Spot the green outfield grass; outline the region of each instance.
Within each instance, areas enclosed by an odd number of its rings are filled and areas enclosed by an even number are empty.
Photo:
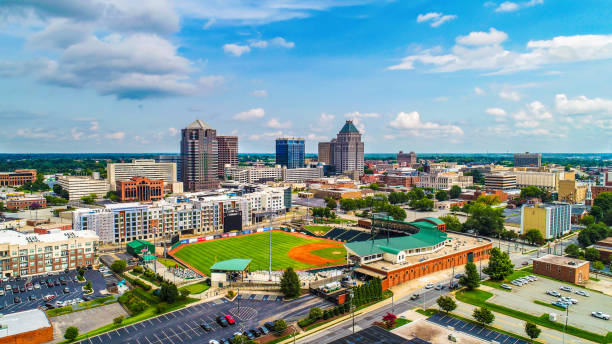
[[[341,259],[346,257],[346,250],[342,248],[342,249],[337,248],[339,247],[329,247],[327,248],[319,249],[311,251],[311,253],[324,258],[333,259]]]
[[[317,235],[321,235],[320,236],[324,235],[332,229],[332,227],[331,226],[319,225],[305,225],[304,228],[305,229]]]
[[[269,255],[269,234],[268,232],[192,244],[182,246],[174,255],[205,274],[210,276],[210,267],[216,262],[236,258],[244,258],[251,259],[251,271],[268,269]],[[312,268],[317,266],[308,264],[291,259],[287,254],[292,248],[308,244],[327,241],[321,239],[300,237],[284,232],[272,231],[272,270],[281,270],[292,266],[295,270]],[[346,255],[346,250],[342,245],[332,250],[327,249],[312,251],[313,254],[326,258],[334,258],[343,259]],[[330,257],[333,251],[339,251],[341,254]],[[315,251],[323,251],[318,253]]]

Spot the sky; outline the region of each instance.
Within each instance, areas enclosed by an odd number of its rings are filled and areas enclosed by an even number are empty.
[[[347,120],[352,118],[363,135],[366,153],[406,151],[427,152],[612,152],[612,6],[601,0],[438,1],[344,0],[57,0],[5,0],[0,3],[0,153],[81,152],[179,152],[180,130],[197,118],[209,123],[221,135],[238,135],[240,152],[274,152],[274,138],[281,136],[304,136],[307,152],[317,152],[317,142],[332,139]]]

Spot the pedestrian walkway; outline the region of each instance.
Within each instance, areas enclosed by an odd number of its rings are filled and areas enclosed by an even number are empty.
[[[548,344],[558,344],[569,343],[578,344],[595,343],[590,341],[567,334],[565,334],[565,342],[563,339],[563,333],[555,330],[540,326],[539,327],[542,331],[538,339]],[[495,312],[493,312],[495,319],[491,326],[501,329],[508,332],[515,333],[521,336],[525,337],[526,335],[524,330],[525,326],[525,321],[520,320],[506,315]],[[465,318],[472,319],[473,310],[477,307],[472,305],[458,301],[457,301],[457,309],[453,313]]]

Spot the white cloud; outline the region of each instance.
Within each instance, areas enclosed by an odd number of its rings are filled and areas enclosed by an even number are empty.
[[[105,138],[110,139],[118,140],[122,140],[125,136],[125,133],[121,131],[116,131],[118,132],[114,132],[105,134]]]
[[[533,7],[533,6],[542,4],[545,2],[542,0],[528,0],[530,1],[520,2],[520,3],[508,1],[503,2],[494,10],[497,12],[511,12],[526,8]]]
[[[97,131],[99,128],[99,123],[96,121],[92,121],[90,124],[90,128],[88,128],[92,131]]]
[[[279,131],[272,132],[268,132],[257,134],[253,134],[248,137],[249,140],[255,140],[255,141],[264,139],[268,140],[271,138],[276,138],[284,136],[283,132],[279,130]]]
[[[429,22],[431,27],[438,27],[447,22],[457,18],[457,16],[455,15],[445,15],[442,13],[435,12],[432,12],[424,14],[419,14],[417,17],[417,21],[418,23]]]
[[[457,44],[447,53],[439,53],[438,50],[424,49],[420,53],[403,58],[400,63],[386,68],[390,70],[407,70],[414,69],[416,63],[431,66],[433,72],[453,72],[461,70],[487,70],[494,74],[515,72],[519,71],[537,69],[545,66],[563,63],[610,59],[612,58],[612,35],[590,35],[558,36],[548,40],[531,41],[527,43],[525,52],[505,50],[501,44],[508,37],[505,33],[492,28],[487,32],[473,32],[465,36],[457,36]]]
[[[483,95],[487,93],[482,89],[480,87],[476,87],[475,86],[474,91],[477,95]]]
[[[245,45],[231,44],[225,44],[223,47],[224,52],[238,57],[246,53],[250,52],[250,47]]]
[[[537,119],[542,120],[546,120],[551,119],[554,117],[552,115],[541,102],[537,101],[534,101],[528,104],[527,103],[527,108],[530,114]]]
[[[56,137],[56,135],[47,130],[46,130],[42,128],[36,128],[32,129],[28,128],[17,129],[16,136],[28,139],[51,139]]]
[[[526,120],[524,121],[519,121],[515,123],[516,128],[517,127],[526,128],[533,128],[538,127],[540,123],[538,121],[532,120]]]
[[[198,83],[205,89],[212,89],[216,88],[220,86],[225,82],[225,78],[223,76],[217,75],[211,75],[207,76],[203,76],[198,79]]]
[[[281,122],[276,118],[271,118],[266,124],[265,126],[269,128],[278,129],[282,129],[291,127],[292,123],[289,121],[285,122]]]
[[[499,31],[494,28],[490,28],[488,32],[472,32],[466,36],[459,36],[456,38],[456,42],[461,45],[475,46],[490,45],[498,45],[507,40],[508,36],[505,32]]]
[[[259,97],[267,97],[268,95],[267,91],[265,90],[255,90],[250,93],[252,96]]]
[[[518,101],[521,99],[521,95],[518,92],[514,91],[507,91],[503,90],[498,93],[500,98],[513,101]]]
[[[356,119],[369,118],[378,118],[381,116],[377,113],[361,113],[357,111],[354,112],[348,113],[347,112],[344,116],[348,118]]]
[[[600,98],[588,98],[585,96],[579,96],[573,99],[569,99],[565,94],[557,94],[555,98],[555,107],[558,112],[565,115],[588,114],[605,114],[609,115],[612,114],[612,100]]]
[[[320,136],[314,133],[309,133],[306,137],[307,140],[312,141],[322,141],[327,140],[327,137],[323,136]]]
[[[275,37],[269,41],[271,45],[275,45],[281,47],[287,48],[290,49],[295,47],[295,43],[293,42],[286,41],[284,38],[280,37]]]
[[[463,135],[463,130],[459,127],[455,125],[444,125],[433,122],[422,122],[419,113],[415,111],[408,113],[400,112],[394,120],[390,122],[390,126],[395,129],[408,131],[413,135],[417,135],[419,136],[432,134],[449,135]]]
[[[168,129],[170,136],[177,136],[181,131],[182,130],[172,127],[168,128]]]
[[[382,136],[384,137],[383,138],[386,140],[395,140],[396,138],[396,136],[391,134],[386,134]]]
[[[234,120],[248,120],[259,119],[264,117],[265,113],[264,109],[260,108],[254,108],[247,111],[241,112],[237,114],[232,117]]]
[[[310,129],[314,132],[321,132],[329,130],[332,126],[333,121],[335,117],[333,114],[331,114],[321,113],[320,117],[319,118],[315,124],[310,124]]]
[[[215,18],[211,18],[203,25],[203,29],[208,30],[215,24],[216,20]]]
[[[503,117],[507,115],[507,113],[504,109],[500,108],[487,108],[486,111],[487,114],[499,117]]]

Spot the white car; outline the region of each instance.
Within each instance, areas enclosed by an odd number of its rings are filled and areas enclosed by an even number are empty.
[[[553,296],[558,297],[562,296],[557,291],[551,290],[547,290],[546,293],[547,294]]]
[[[608,320],[610,319],[610,315],[609,314],[605,314],[602,312],[593,312],[590,314],[594,317],[599,318],[604,320]]]
[[[508,290],[512,290],[512,287],[506,284],[501,284],[501,288],[507,289]]]
[[[577,290],[576,289],[575,294],[587,297],[589,297],[589,293],[585,291],[581,290]]]
[[[433,283],[429,283],[424,287],[427,289],[429,289],[434,288],[434,284]]]
[[[34,289],[40,289],[40,285],[41,284],[38,283],[34,284]]]
[[[560,290],[565,291],[571,292],[574,290],[570,287],[568,286],[564,286],[560,288]]]

